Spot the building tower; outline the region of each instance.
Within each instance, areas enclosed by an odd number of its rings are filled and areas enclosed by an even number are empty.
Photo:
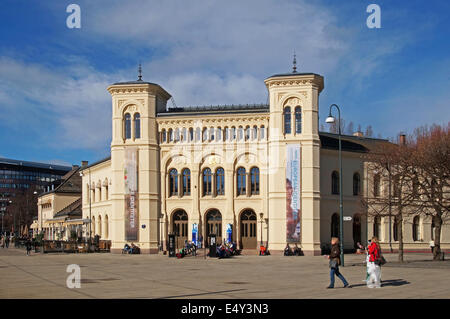
[[[111,199],[112,203],[111,234],[113,234],[111,252],[120,252],[125,244],[133,242],[141,248],[141,253],[158,253],[158,226],[160,211],[160,173],[158,129],[156,119],[156,113],[165,110],[167,101],[172,96],[157,84],[142,81],[141,69],[139,67],[139,77],[137,81],[115,83],[107,88],[112,97],[112,114],[113,118],[112,129],[111,156],[112,182]]]
[[[295,70],[291,73],[273,75],[265,80],[269,93],[270,106],[269,135],[269,188],[268,192],[269,202],[269,246],[273,250],[283,250],[287,242],[299,244],[305,254],[314,255],[320,254],[320,142],[318,130],[318,104],[319,94],[324,88],[323,76],[312,73],[299,73]]]

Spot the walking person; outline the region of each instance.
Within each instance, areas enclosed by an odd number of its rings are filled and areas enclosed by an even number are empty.
[[[378,262],[381,258],[381,250],[379,244],[378,237],[372,237],[372,241],[368,248],[369,258],[368,265],[369,277],[367,281],[367,288],[381,288],[381,268]]]
[[[340,256],[339,239],[335,237],[334,236],[331,240],[331,244],[332,246],[330,254],[326,257],[329,259],[330,275],[330,283],[328,287],[327,288],[329,289],[334,287],[335,278],[335,274],[343,283],[345,288],[350,287],[344,276],[340,273],[339,268],[340,263],[341,265]]]
[[[5,242],[6,248],[9,248],[10,238],[7,236],[6,235]]]
[[[433,255],[433,250],[435,246],[434,240],[432,240],[429,242],[430,250],[431,248],[431,252]]]
[[[32,244],[30,238],[28,237],[26,241],[26,248],[27,256],[31,255],[30,254],[30,252],[32,248]]]
[[[5,236],[1,236],[0,243],[1,247],[4,248],[5,248]]]

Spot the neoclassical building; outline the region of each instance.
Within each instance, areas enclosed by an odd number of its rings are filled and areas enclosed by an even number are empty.
[[[86,236],[99,234],[101,238],[112,241],[111,252],[120,252],[125,243],[135,242],[143,253],[157,253],[161,245],[165,250],[169,234],[175,234],[178,247],[186,240],[198,241],[200,236],[207,242],[210,234],[215,234],[218,241],[233,240],[243,249],[256,250],[262,241],[273,252],[281,252],[288,243],[298,245],[306,255],[318,255],[339,232],[339,193],[338,138],[336,134],[319,132],[318,117],[319,95],[324,88],[324,78],[317,73],[292,73],[272,75],[264,81],[269,94],[269,104],[168,108],[166,103],[172,96],[159,85],[141,80],[117,83],[107,87],[112,99],[112,136],[110,157],[81,168],[83,219],[92,221],[84,226]],[[353,250],[356,242],[363,242],[375,232],[385,244],[388,239],[387,222],[385,218],[373,220],[361,204],[361,199],[368,190],[368,172],[363,157],[375,143],[389,143],[385,140],[366,138],[357,133],[356,136],[342,136],[344,216],[352,217],[351,221],[344,221],[344,248]],[[405,249],[427,249],[431,234],[431,221],[420,216],[420,236],[415,238],[405,229]],[[448,234],[443,234],[442,243],[448,243]]]

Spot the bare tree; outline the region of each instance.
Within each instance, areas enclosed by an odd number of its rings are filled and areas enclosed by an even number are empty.
[[[450,123],[444,126],[434,125],[430,128],[424,127],[415,130],[415,134],[416,142],[414,146],[414,153],[411,159],[415,164],[415,168],[414,172],[419,191],[416,196],[417,201],[425,203],[426,207],[424,212],[432,217],[435,225],[435,232],[434,236],[435,246],[433,250],[433,256],[434,260],[438,260],[441,256],[440,242],[442,223],[449,217],[450,207]]]
[[[369,173],[369,180],[372,188],[363,200],[363,205],[369,209],[369,214],[373,216],[384,216],[389,218],[389,243],[391,252],[393,251],[392,246],[392,238],[391,229],[392,217],[394,217],[396,226],[394,230],[397,234],[398,246],[398,260],[403,263],[403,220],[406,215],[417,214],[421,208],[416,202],[416,198],[413,189],[412,168],[411,155],[412,149],[408,143],[398,145],[391,143],[379,143],[368,155],[368,162],[367,166]],[[386,191],[382,194],[380,190],[382,181],[384,182]]]
[[[350,121],[346,128],[346,134],[351,135],[353,135],[354,131],[354,125],[352,121]]]

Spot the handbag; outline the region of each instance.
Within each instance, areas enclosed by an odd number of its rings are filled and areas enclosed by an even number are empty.
[[[337,261],[333,259],[334,260],[330,260],[329,265],[330,268],[333,269],[337,269],[338,267],[338,263]]]
[[[386,264],[386,261],[384,257],[382,256],[380,256],[379,259],[375,260],[375,264],[379,266]]]

